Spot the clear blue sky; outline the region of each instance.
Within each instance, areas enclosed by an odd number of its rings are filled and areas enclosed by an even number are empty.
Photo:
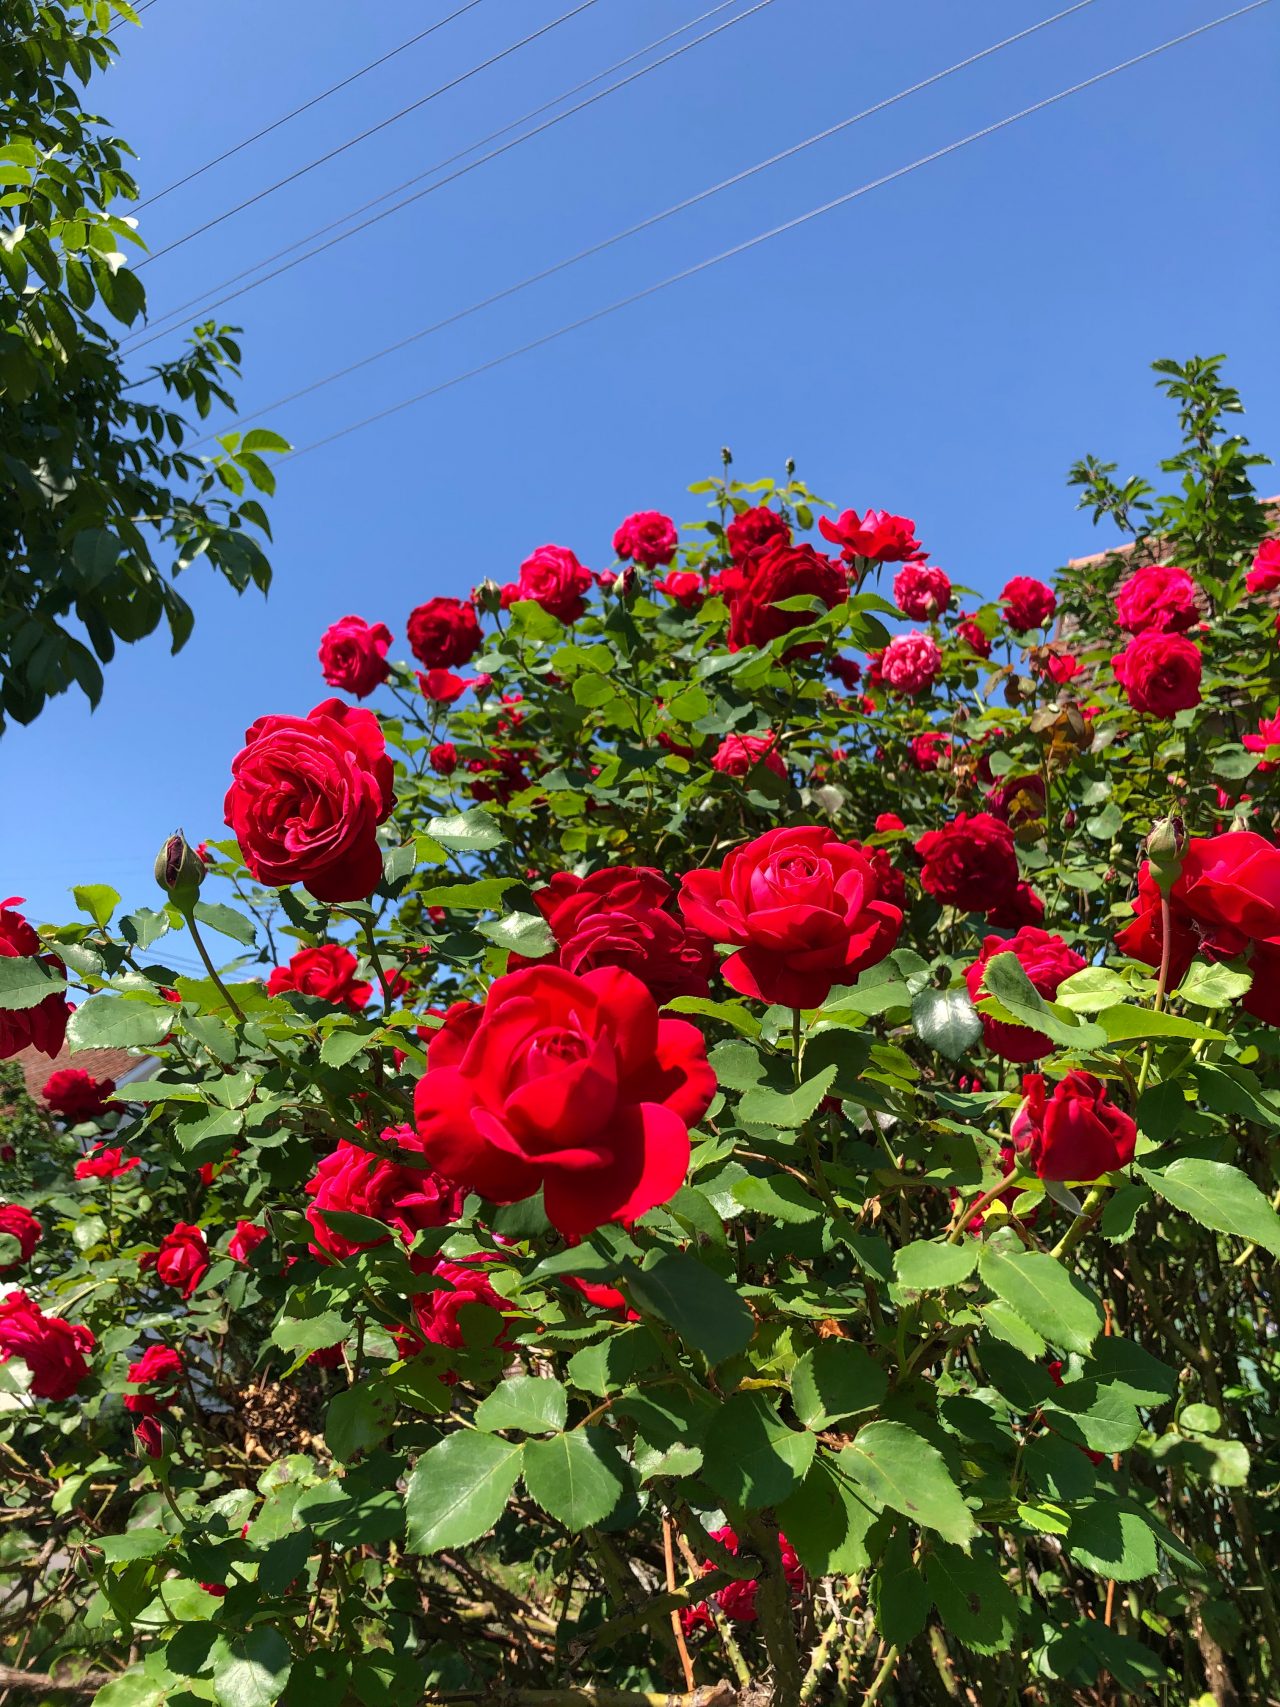
[[[228,767],[247,723],[263,711],[305,711],[325,694],[314,653],[322,630],[347,611],[388,622],[403,657],[405,616],[424,597],[510,576],[532,547],[551,540],[602,566],[616,521],[638,507],[697,517],[685,489],[731,444],[740,476],[779,471],[789,454],[815,490],[841,504],[905,511],[952,578],[994,590],[1013,572],[1042,573],[1096,543],[1062,478],[1074,457],[1094,450],[1144,473],[1170,444],[1170,418],[1149,383],[1151,358],[1228,350],[1256,446],[1280,455],[1280,365],[1275,314],[1280,238],[1275,142],[1280,3],[1183,46],[672,290],[280,470],[272,594],[238,599],[197,570],[182,582],[199,615],[194,638],[175,659],[160,636],[121,653],[96,714],[71,693],[0,744],[7,810],[0,825],[0,894],[26,894],[35,918],[71,917],[71,884],[109,880],[132,901],[150,900],[153,851],[177,823],[195,839],[219,832]],[[251,409],[749,165],[1053,11],[1007,0],[776,0],[722,36],[223,311],[244,330],[243,404]],[[302,444],[777,223],[1230,8],[1228,0],[1098,0],[1073,17],[724,195],[265,421]],[[285,0],[155,0],[92,101],[135,146],[145,196],[446,13],[458,0],[358,7]],[[712,0],[597,0],[582,16],[144,271],[157,315],[689,20]],[[155,249],[569,8],[570,0],[485,0],[463,18],[140,216]]]

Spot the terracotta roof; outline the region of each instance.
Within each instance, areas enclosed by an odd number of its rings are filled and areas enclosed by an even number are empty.
[[[1067,568],[1078,569],[1101,564],[1113,557],[1126,557],[1136,549],[1137,541],[1130,541],[1106,551],[1086,555],[1068,560]],[[1263,508],[1272,514],[1276,521],[1280,524],[1280,495],[1260,499]]]
[[[21,1066],[28,1095],[37,1098],[52,1074],[68,1068],[80,1068],[99,1080],[110,1078],[119,1085],[130,1079],[148,1077],[155,1067],[155,1058],[118,1048],[77,1050],[73,1052],[65,1046],[56,1058],[51,1058],[33,1048],[24,1049],[16,1058]]]

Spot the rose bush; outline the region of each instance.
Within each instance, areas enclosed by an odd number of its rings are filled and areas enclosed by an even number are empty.
[[[1159,368],[1185,430],[1171,497],[1089,460],[1071,476],[1126,543],[1040,580],[1010,553],[984,592],[930,567],[911,517],[822,505],[798,480],[698,483],[708,511],[688,529],[619,501],[615,537],[534,549],[504,585],[334,622],[317,672],[342,693],[306,715],[266,708],[228,764],[225,818],[196,852],[159,822],[156,903],[129,911],[105,884],[77,888],[78,919],[39,929],[16,900],[0,910],[0,1448],[8,1522],[0,1550],[0,1656],[6,1688],[97,1697],[100,1705],[457,1702],[819,1706],[841,1702],[1265,1702],[1280,1688],[1275,1539],[1280,1001],[1280,792],[1259,731],[1280,701],[1273,514],[1257,502],[1218,362]],[[131,1050],[137,1070],[26,1097],[11,1058],[41,1063],[69,1048]],[[406,632],[414,664],[382,644]]]

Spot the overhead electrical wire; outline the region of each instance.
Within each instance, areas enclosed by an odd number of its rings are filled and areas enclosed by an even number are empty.
[[[175,251],[187,243],[343,154],[353,147],[388,128],[443,94],[447,93],[597,4],[599,0],[579,0],[577,4],[547,23],[423,95],[413,102],[348,139],[148,255],[138,266],[138,270]]]
[[[345,231],[204,306],[200,313],[212,313],[241,296],[286,273],[378,223],[546,131],[765,9],[775,0],[756,0],[746,9],[664,55],[549,118],[538,125],[379,212],[350,230]],[[130,354],[173,332],[174,326],[167,326],[127,340],[125,347]],[[188,303],[164,316],[168,320],[183,315],[193,304]],[[440,169],[436,166],[423,176]]]
[[[599,253],[783,162],[969,67],[1095,3],[1095,0],[1075,0],[1075,3],[923,79],[749,167],[528,276],[272,402],[246,411],[222,431],[233,430],[245,421],[272,412],[406,348]],[[219,436],[212,432],[189,447],[195,449]]]
[[[309,99],[134,205],[134,211],[153,205],[176,190],[185,186],[235,155],[298,117],[422,41],[481,4],[484,0],[466,0],[466,3]],[[141,11],[155,0],[144,0]]]
[[[500,137],[539,116],[614,73],[739,2],[739,0],[720,0],[710,9],[620,59],[427,168],[237,272],[204,289],[194,297],[156,317],[145,330],[125,340],[126,345],[150,341],[160,322],[180,321],[217,291],[223,291],[357,218],[364,213],[439,172]],[[158,327],[166,335],[174,327]]]
[[[293,461],[405,410],[635,304],[777,237],[996,133],[1162,53],[1270,4],[1272,0],[1250,0],[1250,3],[1174,37],[1057,92],[786,221],[538,337],[334,431],[288,453],[281,461]]]

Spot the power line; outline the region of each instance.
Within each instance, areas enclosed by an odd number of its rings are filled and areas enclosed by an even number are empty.
[[[975,53],[725,179],[508,286],[268,404],[247,411],[221,430],[231,431],[246,420],[268,414],[418,342],[583,261],[782,162],[933,85],[1091,5],[1096,0],[1075,0],[1074,4]],[[188,448],[194,449],[219,437],[218,433],[209,433]]]
[[[481,4],[483,0],[467,0],[464,4],[436,22],[299,105],[293,109],[202,164],[135,205],[134,211],[150,206],[197,178],[357,81]],[[146,0],[141,10],[155,0]]]
[[[1173,38],[1064,89],[785,222],[541,336],[296,449],[281,460],[288,461],[301,457],[568,335],[779,236],[1000,131],[1059,102],[1211,30],[1270,4],[1272,0],[1250,0],[1250,3]]]
[[[221,291],[357,218],[364,213],[428,178],[572,97],[735,4],[740,0],[720,0],[710,9],[565,90],[418,173],[245,268],[208,287],[180,305],[159,315],[144,333],[135,334],[123,341],[126,347],[140,345],[174,329],[167,326],[156,332],[158,322],[179,321],[217,291]],[[232,299],[226,296],[213,306]]]
[[[288,272],[453,182],[537,136],[686,53],[764,9],[774,0],[755,0],[747,9],[568,108],[387,208],[360,224],[322,243],[245,285],[207,304],[202,313],[213,313],[231,301]],[[124,346],[131,354],[171,332],[176,328],[169,326],[133,339]],[[166,319],[185,313],[189,303],[167,315]]]
[[[140,263],[137,270],[175,251],[193,239],[259,202],[357,145],[520,50],[596,4],[598,0],[580,0],[577,4],[548,23],[473,66],[404,107],[199,226],[152,253]]]

